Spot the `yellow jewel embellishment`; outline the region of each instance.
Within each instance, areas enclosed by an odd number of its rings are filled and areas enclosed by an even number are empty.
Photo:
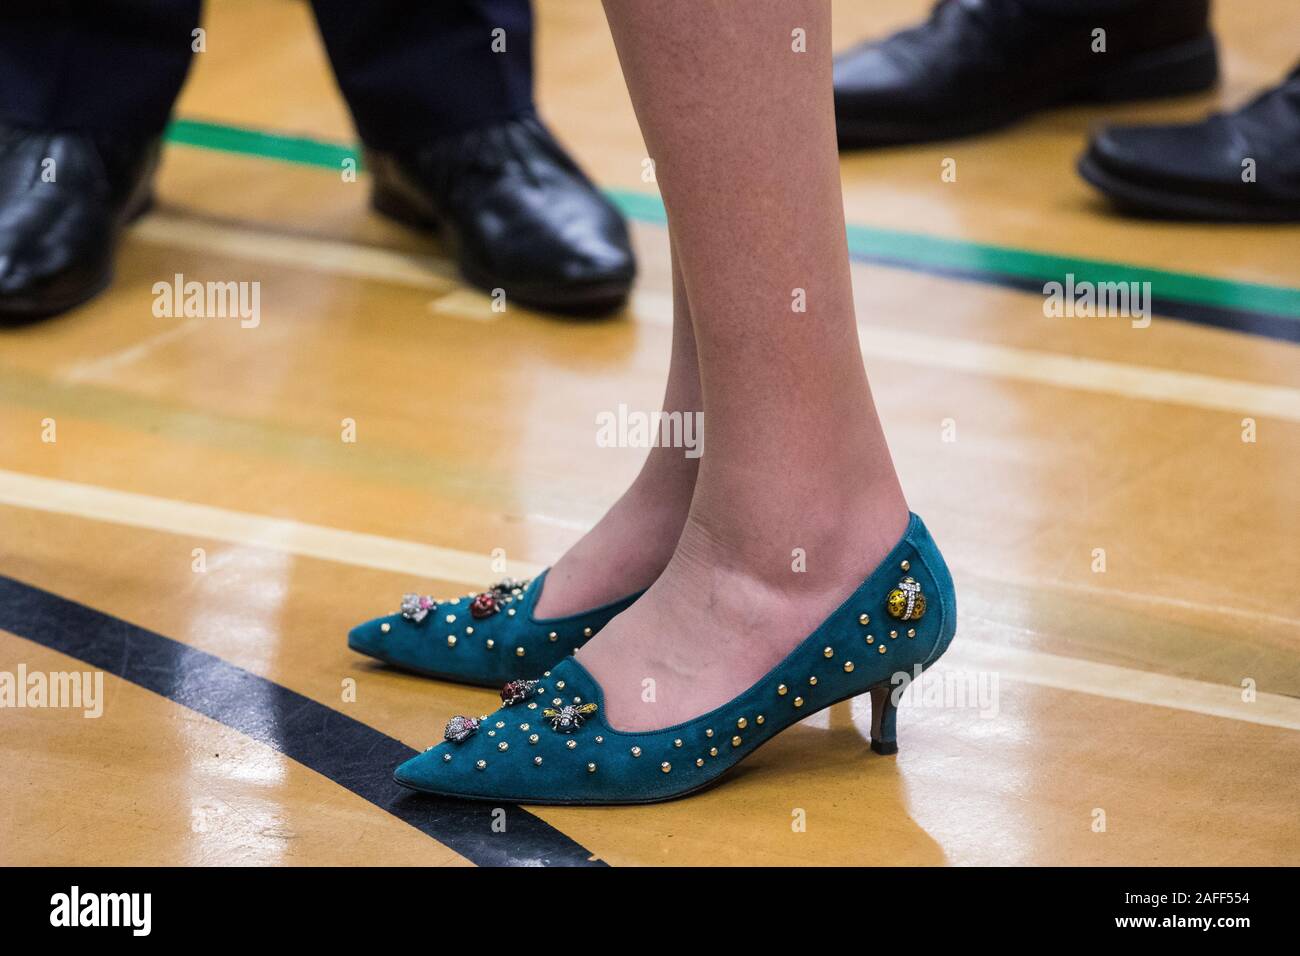
[[[887,595],[887,611],[892,617],[902,620],[919,620],[924,614],[927,606],[925,597],[918,582],[910,576],[906,576],[900,581],[897,587]]]

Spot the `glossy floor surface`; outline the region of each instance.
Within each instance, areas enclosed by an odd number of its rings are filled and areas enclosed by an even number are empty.
[[[845,207],[863,248],[913,237],[901,262],[866,253],[853,266],[866,363],[908,495],[950,557],[962,606],[958,638],[927,698],[902,705],[898,758],[870,754],[865,700],[812,717],[759,752],[724,786],[676,804],[626,809],[504,808],[505,833],[489,808],[444,807],[392,796],[369,748],[424,748],[449,714],[488,712],[494,694],[374,667],[344,647],[353,623],[395,608],[403,590],[453,594],[492,581],[495,548],[520,575],[551,562],[617,495],[639,466],[640,450],[597,448],[592,423],[600,410],[657,408],[668,356],[671,315],[666,235],[599,4],[540,0],[539,95],[544,113],[597,180],[630,209],[643,272],[632,307],[611,321],[576,324],[491,304],[460,284],[434,243],[372,216],[366,176],[348,183],[329,165],[177,143],[166,151],[158,208],[130,232],[111,291],[65,318],[0,335],[0,574],[12,579],[0,637],[0,674],[105,670],[101,717],[68,708],[0,709],[0,863],[423,864],[597,860],[612,864],[1293,864],[1300,856],[1295,790],[1300,764],[1300,345],[1159,315],[1144,329],[1125,319],[1046,319],[1041,294],[1006,285],[1003,270],[1031,269],[1035,253],[1127,264],[1217,307],[1300,318],[1300,229],[1137,222],[1111,214],[1071,171],[1087,129],[1104,118],[1178,119],[1239,101],[1290,67],[1300,27],[1287,0],[1218,4],[1226,81],[1216,93],[1176,101],[1062,110],[976,140],[844,157]],[[177,107],[179,118],[340,145],[354,140],[304,5],[286,0],[214,0],[207,11],[208,44]],[[261,323],[153,317],[151,287],[174,276],[261,282]],[[924,4],[839,4],[837,46],[916,18]],[[934,267],[934,249],[972,252],[977,275],[954,276]],[[957,182],[941,181],[943,160],[956,159]]]

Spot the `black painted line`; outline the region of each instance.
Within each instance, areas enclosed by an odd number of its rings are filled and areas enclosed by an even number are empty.
[[[141,687],[236,730],[319,773],[479,865],[605,866],[590,851],[525,809],[506,804],[506,832],[492,832],[492,805],[414,794],[392,780],[392,769],[417,753],[412,748],[351,717],[206,652],[34,586],[0,575],[0,629],[57,651]]]

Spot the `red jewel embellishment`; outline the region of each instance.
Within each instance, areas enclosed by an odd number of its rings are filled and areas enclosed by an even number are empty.
[[[538,680],[516,680],[505,684],[501,691],[501,698],[504,704],[508,706],[524,701],[534,693],[534,688],[538,685]]]
[[[475,597],[470,606],[470,613],[474,619],[483,619],[497,613],[500,609],[499,603],[495,595],[491,592],[482,592]]]

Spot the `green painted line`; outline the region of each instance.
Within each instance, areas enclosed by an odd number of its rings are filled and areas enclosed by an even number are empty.
[[[1300,289],[1163,270],[1112,261],[1073,257],[890,230],[852,225],[848,227],[849,247],[853,254],[911,263],[933,269],[977,272],[1035,281],[1062,281],[1066,273],[1074,274],[1076,287],[1080,282],[1149,282],[1156,297],[1223,308],[1259,312],[1300,319]]]
[[[1062,281],[1066,273],[1073,273],[1076,282],[1150,282],[1154,296],[1198,305],[1300,319],[1300,288],[1249,282],[1144,267],[1113,261],[1066,256],[852,224],[847,229],[850,253],[857,257],[881,260],[925,270],[963,272],[1034,282]],[[169,125],[165,138],[171,143],[337,170],[350,158],[361,168],[361,147],[195,120],[177,119]],[[625,190],[607,190],[607,195],[628,218],[649,224],[666,225],[666,213],[658,195]]]
[[[353,159],[361,166],[361,150],[359,146],[325,142],[303,137],[296,137],[194,120],[176,119],[167,127],[166,140],[175,144],[277,160],[297,164],[341,170],[345,159]]]

